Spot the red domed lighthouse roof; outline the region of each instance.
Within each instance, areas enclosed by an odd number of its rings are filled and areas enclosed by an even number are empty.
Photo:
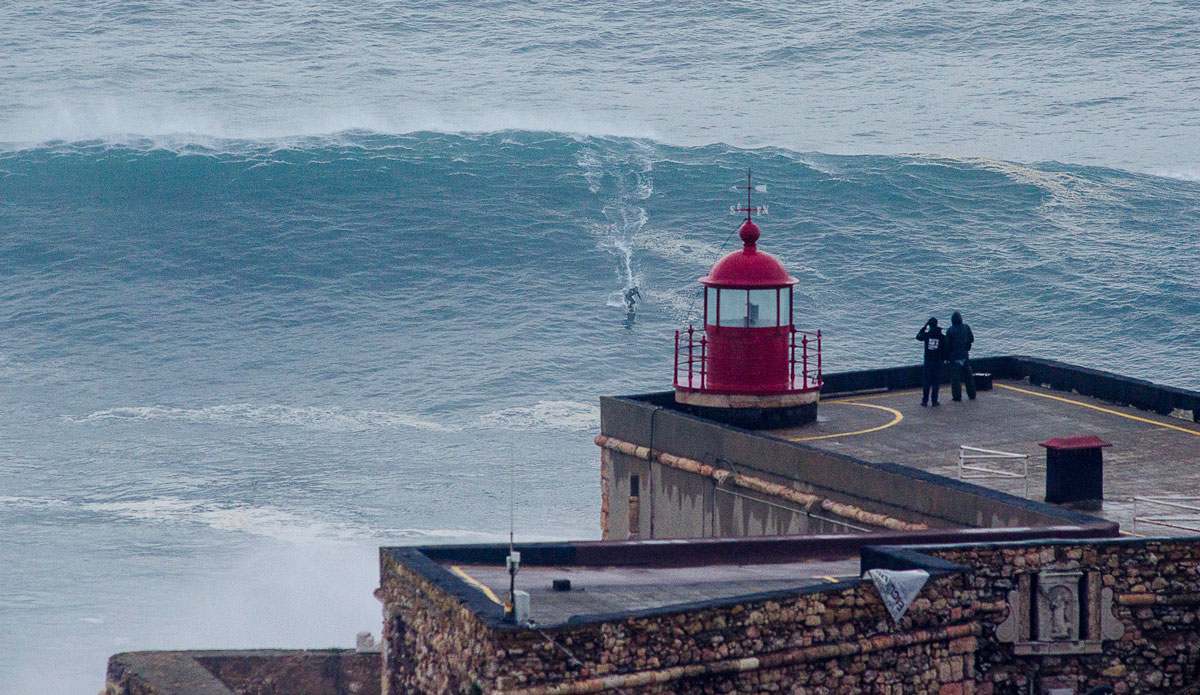
[[[748,218],[739,230],[739,235],[744,243],[743,249],[729,254],[717,262],[706,276],[700,279],[701,283],[711,286],[730,287],[781,287],[795,284],[797,279],[790,276],[782,264],[771,254],[756,250],[756,242],[759,237],[759,228]]]

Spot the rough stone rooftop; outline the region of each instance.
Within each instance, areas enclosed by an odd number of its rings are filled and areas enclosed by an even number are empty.
[[[855,558],[832,561],[816,560],[768,564],[711,565],[695,567],[528,567],[519,571],[517,588],[529,592],[531,599],[531,618],[540,625],[561,624],[576,616],[646,610],[667,606],[827,584],[858,577],[859,559]],[[497,605],[508,596],[509,577],[504,567],[449,565],[454,572],[487,594]],[[551,583],[557,579],[570,579],[571,591],[554,591]]]

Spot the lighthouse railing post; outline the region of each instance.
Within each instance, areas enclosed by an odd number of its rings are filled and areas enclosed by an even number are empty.
[[[796,364],[795,351],[796,346],[795,342],[795,338],[797,331],[795,327],[791,325],[790,330],[789,351],[790,349],[789,362],[789,389],[795,390],[795,368]]]
[[[688,372],[689,388],[695,388],[696,369],[695,360],[695,347],[694,328],[689,327],[688,346]]]
[[[706,376],[707,372],[706,367],[706,351],[707,341],[706,336],[700,340],[701,348],[700,375],[700,388],[702,389],[706,388]]]
[[[675,345],[674,360],[673,379],[673,383],[677,388],[679,385],[679,342],[680,334],[679,330],[675,330]]]
[[[804,333],[802,340],[802,356],[803,360],[802,373],[802,388],[807,389],[809,385],[808,351],[809,339],[807,333]]]
[[[817,383],[819,388],[823,383],[822,358],[821,335],[821,330],[818,328],[817,335]]]
[[[692,363],[694,363],[694,357],[692,357],[692,347],[695,343],[695,341],[692,337],[696,329],[689,325],[688,328],[688,388],[694,388],[696,385],[691,383],[691,378]]]

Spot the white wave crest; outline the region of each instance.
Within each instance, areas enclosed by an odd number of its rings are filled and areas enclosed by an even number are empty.
[[[538,430],[555,429],[577,431],[598,429],[600,412],[598,405],[569,401],[540,401],[535,405],[527,407],[515,407],[493,412],[481,417],[481,422],[488,426],[511,430]]]
[[[320,541],[353,542],[369,541],[374,542],[400,541],[411,542],[497,542],[507,539],[506,534],[465,529],[373,528],[331,519],[312,519],[269,505],[253,505],[167,497],[133,500],[82,502],[48,498],[0,496],[0,505],[30,508],[71,508],[95,514],[140,522],[175,524],[198,524],[215,530],[261,536],[292,543]]]
[[[309,520],[271,506],[254,506],[239,504],[224,504],[208,501],[187,500],[171,497],[128,501],[80,502],[59,499],[3,496],[0,500],[0,505],[39,508],[66,508],[138,521],[181,523],[198,523],[219,530],[240,532],[286,540],[330,539],[345,540],[372,537],[370,532],[349,525]]]
[[[80,418],[66,418],[79,423],[107,420],[160,420],[199,423],[249,425],[280,425],[335,432],[356,432],[411,428],[442,432],[455,431],[461,428],[421,418],[407,413],[389,411],[355,410],[309,406],[260,405],[248,403],[239,403],[201,408],[181,408],[161,405],[111,408],[94,412]]]
[[[21,115],[0,124],[0,149],[22,149],[52,142],[102,142],[119,145],[152,141],[157,149],[182,150],[196,145],[219,150],[246,140],[288,143],[300,138],[335,136],[350,131],[397,135],[430,132],[453,134],[495,133],[509,131],[551,132],[582,137],[659,138],[655,129],[635,121],[594,117],[586,115],[487,110],[453,114],[441,113],[432,106],[413,109],[388,110],[317,104],[297,112],[284,109],[259,112],[249,116],[220,109],[206,109],[195,104],[169,103],[149,105],[113,99],[64,103],[27,109]]]
[[[367,529],[341,523],[307,519],[272,506],[254,506],[238,504],[228,504],[167,497],[133,501],[88,502],[77,505],[84,511],[112,515],[130,520],[175,523],[196,523],[218,530],[258,535],[291,542],[314,540],[356,540],[373,538],[374,534]]]
[[[583,175],[591,193],[595,195],[599,193],[604,174],[602,163],[598,155],[594,150],[589,149],[583,151],[577,155],[577,163],[583,170]]]
[[[24,507],[62,507],[69,506],[70,503],[62,500],[14,496],[0,496],[0,505],[4,505]]]
[[[1200,182],[1200,170],[1176,170],[1172,171],[1153,171],[1147,172],[1152,175],[1167,178],[1190,182]]]
[[[1014,182],[1034,186],[1048,193],[1049,200],[1044,204],[1048,207],[1061,206],[1074,206],[1084,203],[1101,203],[1111,201],[1113,197],[1111,191],[1100,184],[1069,172],[1044,170],[1020,163],[976,157],[937,156],[930,159],[937,159],[993,171],[1004,175]]]

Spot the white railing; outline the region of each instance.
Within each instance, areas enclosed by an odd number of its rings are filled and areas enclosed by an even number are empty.
[[[1144,523],[1200,533],[1200,497],[1192,496],[1137,496],[1133,497],[1133,532],[1137,533],[1138,523]],[[1153,507],[1163,507],[1174,510],[1181,510],[1185,512],[1181,514],[1155,514],[1147,516],[1139,515],[1138,510],[1139,503]]]
[[[958,470],[959,478],[965,480],[995,478],[1018,478],[1024,480],[1024,497],[1029,498],[1028,465],[1028,455],[996,451],[963,445],[959,446]],[[1021,471],[997,469],[968,461],[987,460],[1021,461]]]

